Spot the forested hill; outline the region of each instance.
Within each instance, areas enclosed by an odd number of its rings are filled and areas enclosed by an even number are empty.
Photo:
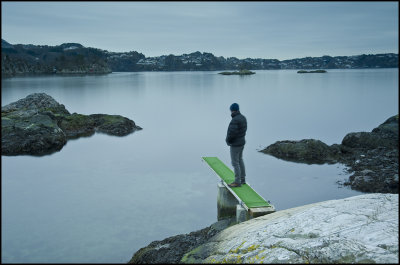
[[[164,55],[156,57],[147,57],[141,53],[135,51],[125,52],[111,52],[95,48],[85,47],[78,43],[65,43],[57,46],[22,44],[11,44],[2,39],[2,55],[1,60],[2,64],[2,77],[6,77],[21,74],[47,74],[51,73],[60,74],[100,74],[113,72],[136,71],[196,71],[219,70],[232,70],[247,69],[251,70],[290,69],[324,69],[369,68],[398,68],[398,54],[391,53],[381,54],[365,54],[353,56],[335,56],[309,57],[287,60],[251,58],[241,59],[234,57],[225,58],[221,56],[217,57],[210,53],[202,52],[179,55]]]

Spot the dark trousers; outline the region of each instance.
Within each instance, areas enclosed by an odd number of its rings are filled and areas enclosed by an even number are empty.
[[[244,163],[243,160],[243,152],[244,146],[230,146],[230,152],[232,165],[234,169],[235,177],[235,182],[239,184],[245,183],[245,176],[246,176]]]

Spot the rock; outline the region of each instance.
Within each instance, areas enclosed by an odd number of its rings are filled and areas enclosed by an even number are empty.
[[[389,118],[382,124],[376,128],[375,127],[372,131],[373,133],[386,134],[396,137],[399,133],[399,115],[396,115]]]
[[[75,113],[71,114],[66,110],[64,105],[58,103],[50,96],[44,93],[35,93],[17,101],[2,107],[2,155],[19,155],[23,154],[36,155],[43,155],[52,153],[61,149],[66,143],[68,139],[91,135],[97,130],[110,135],[123,136],[141,128],[135,124],[132,120],[118,115],[97,114],[89,115],[84,115]]]
[[[2,108],[2,116],[7,114],[8,116],[10,112],[20,111],[19,112],[20,115],[26,114],[30,117],[30,111],[42,112],[49,111],[62,115],[66,115],[70,114],[65,108],[65,106],[57,102],[50,96],[44,93],[35,93],[29,95],[25,98],[9,104],[3,107]],[[14,113],[15,116],[18,113]]]
[[[95,122],[90,116],[74,113],[72,115],[68,115],[60,117],[58,123],[60,127],[66,134],[69,139],[77,138],[83,136],[88,136],[94,134]]]
[[[362,132],[350,133],[345,136],[342,141],[342,145],[352,148],[374,149],[380,147],[395,148],[399,146],[398,138],[399,134],[398,127],[398,115],[395,115],[386,120],[386,121],[370,132]]]
[[[204,243],[209,239],[230,225],[234,224],[235,220],[233,219],[226,219],[215,223],[208,227],[191,233],[174,236],[167,238],[161,241],[154,241],[147,246],[137,251],[128,263],[137,263],[141,264],[146,263],[179,263],[184,254]]]
[[[185,254],[181,262],[208,263],[397,263],[399,259],[398,244],[398,196],[393,194],[367,194],[339,200],[332,200],[280,211],[253,219],[230,227],[217,234],[205,243]]]
[[[45,155],[60,150],[65,144],[67,140],[65,133],[58,127],[56,121],[52,120],[49,116],[38,114],[34,114],[27,118],[24,114],[22,118],[18,119],[16,118],[2,117],[2,155],[13,155],[26,154]]]
[[[343,139],[341,144],[334,144],[329,146],[319,140],[309,139],[298,141],[279,141],[260,151],[288,161],[312,164],[335,163],[342,163],[348,167],[348,172],[355,172],[343,185],[349,185],[354,189],[364,192],[398,193],[398,178],[393,178],[394,174],[398,174],[398,160],[399,156],[398,143],[398,114],[391,117],[370,132],[356,132],[347,134]],[[370,176],[365,179],[365,175]]]
[[[331,147],[322,142],[318,140],[310,139],[305,139],[298,141],[278,141],[264,149],[261,152],[272,155],[278,158],[291,161],[312,164],[337,163],[336,156],[341,150],[336,146]]]
[[[362,175],[370,175],[374,173],[374,171],[367,169],[363,170],[360,172]]]
[[[134,131],[134,130],[138,130],[143,129],[140,127],[135,125],[135,123],[131,120],[126,118],[119,115],[94,114],[93,114],[89,116],[93,119],[97,128],[97,131],[112,135],[123,136],[128,134]]]
[[[301,74],[304,73],[327,73],[327,71],[325,70],[316,70],[308,71],[304,70],[300,70],[296,72]]]
[[[383,138],[381,134],[375,133],[362,132],[359,132],[355,133],[350,133],[345,136],[342,141],[342,145],[352,148],[372,149],[380,147],[388,147],[390,148],[396,145],[395,144],[390,138]]]
[[[251,75],[256,73],[248,70],[239,70],[241,71],[225,72],[221,72],[218,74],[225,75]]]
[[[398,174],[394,174],[393,176],[393,180],[398,182],[399,181],[399,177]]]

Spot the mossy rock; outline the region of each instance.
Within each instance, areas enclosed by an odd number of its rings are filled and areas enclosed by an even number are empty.
[[[203,252],[209,254],[203,249],[206,248],[202,245],[199,245],[201,246],[195,248],[189,252],[184,255],[181,260],[181,263],[190,264],[195,264],[202,263],[203,259],[207,257],[207,255],[202,255]]]
[[[131,120],[125,117],[118,115],[97,114],[93,114],[89,116],[94,120],[96,127],[97,131],[112,135],[120,136],[124,136],[134,131],[135,130],[141,129],[140,127],[136,126],[134,122]]]
[[[71,115],[62,116],[61,122],[60,120],[59,124],[60,128],[64,131],[69,138],[74,138],[76,137],[89,135],[94,133],[95,123],[94,119],[89,116],[75,113]]]
[[[313,139],[305,139],[298,141],[278,141],[264,149],[261,152],[272,155],[278,158],[294,162],[298,162],[310,164],[316,164],[333,163],[337,162],[336,159],[336,154],[340,151],[336,146],[332,148],[321,141]]]
[[[85,115],[75,113],[71,114],[65,109],[64,105],[58,103],[49,95],[42,93],[36,93],[2,107],[2,155],[18,155],[22,154],[37,155],[48,154],[61,149],[68,139],[91,135],[95,133],[96,129],[107,134],[121,136],[126,135],[140,128],[130,119],[117,115],[96,114],[92,115]]]
[[[46,115],[36,114],[28,119],[27,117],[23,119],[2,117],[2,155],[18,155],[22,154],[35,155],[45,155],[61,149],[67,141],[65,133],[58,127],[56,122]]]

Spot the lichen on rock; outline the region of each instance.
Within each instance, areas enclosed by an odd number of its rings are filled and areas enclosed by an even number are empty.
[[[280,211],[252,219],[232,226],[228,226],[209,237],[204,237],[204,230],[168,238],[162,241],[156,241],[135,253],[131,263],[277,263],[398,263],[398,196],[394,194],[379,194],[375,193],[356,196],[343,199],[320,202]],[[160,247],[168,243],[168,248]],[[197,241],[198,236],[203,238]]]
[[[265,263],[361,263],[365,262],[380,263],[389,263],[398,261],[398,196],[393,194],[367,194],[339,200],[332,200],[285,210],[257,218],[226,229],[208,241],[208,252],[203,262],[225,263],[224,261],[234,262],[239,255],[242,262],[247,263],[261,260]],[[230,250],[239,248],[234,254]],[[383,245],[391,247],[382,248]]]

